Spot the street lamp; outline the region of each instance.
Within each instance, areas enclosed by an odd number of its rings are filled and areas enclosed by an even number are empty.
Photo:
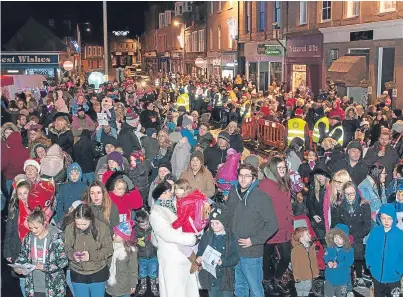
[[[80,77],[81,75],[81,55],[82,51],[81,44],[81,38],[80,25],[88,25],[91,23],[87,22],[83,22],[85,23],[77,23],[76,27],[77,29],[77,41],[79,49],[78,54],[79,54],[78,67],[78,73]],[[88,32],[90,32],[90,27],[87,27],[86,30]]]
[[[185,35],[186,25],[185,23],[181,23],[177,21],[174,21],[174,25],[177,27],[179,27],[179,25],[183,25],[183,49],[182,53],[183,51],[182,64],[182,72],[183,76],[185,73]]]

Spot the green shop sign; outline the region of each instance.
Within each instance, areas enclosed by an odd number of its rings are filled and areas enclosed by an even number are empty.
[[[283,55],[283,51],[282,47],[277,45],[273,45],[259,44],[257,47],[257,52],[259,55],[274,56],[281,56]]]

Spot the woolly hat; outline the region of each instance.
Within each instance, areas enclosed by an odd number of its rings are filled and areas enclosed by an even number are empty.
[[[400,109],[393,109],[393,113],[398,117],[402,116],[402,110]]]
[[[139,160],[140,163],[144,161],[145,160],[145,156],[142,150],[137,150],[139,151],[133,152],[131,153],[130,156],[136,158],[134,159]]]
[[[163,168],[167,168],[169,172],[172,172],[172,166],[170,162],[165,162],[161,163],[158,167],[158,169]]]
[[[77,200],[75,201],[71,204],[71,208],[74,209],[75,209],[80,205],[84,203],[82,200]]]
[[[339,230],[346,234],[347,238],[349,235],[349,227],[347,225],[343,224],[337,224],[334,228]]]
[[[55,192],[55,187],[52,181],[48,181],[42,180],[37,183],[34,183],[31,188],[28,195],[28,205],[29,209],[33,211],[36,207],[40,207],[42,209],[46,208],[51,206],[54,196]]]
[[[147,128],[146,131],[146,135],[150,137],[155,133],[157,133],[157,130],[154,128]]]
[[[186,110],[185,106],[179,106],[177,110],[179,112],[186,112]]]
[[[127,113],[126,116],[126,123],[131,124],[135,124],[135,123],[140,121],[138,114],[134,112],[130,113]]]
[[[313,176],[319,174],[317,175],[322,175],[330,179],[331,177],[331,175],[326,165],[322,162],[317,162],[313,170],[310,174]]]
[[[197,150],[195,151],[191,154],[191,156],[190,160],[193,160],[191,159],[195,158],[199,159],[202,165],[204,164],[204,156],[203,152],[201,152]]]
[[[174,133],[173,131],[169,136],[169,140],[174,143],[178,143],[182,138],[181,131],[180,133],[181,129],[178,127],[174,129]]]
[[[194,124],[193,123],[193,119],[186,115],[183,116],[182,127],[186,127],[186,126]]]
[[[159,183],[153,191],[152,194],[153,199],[156,200],[161,196],[164,192],[169,191],[172,189],[172,185],[167,181],[166,181]]]
[[[352,140],[347,146],[347,153],[349,149],[353,149],[354,148],[360,150],[360,151],[362,155],[363,150],[362,146],[360,142],[356,140]]]
[[[49,177],[53,177],[55,176],[63,169],[64,165],[64,155],[63,151],[59,145],[55,144],[54,144],[48,149],[47,153],[46,157],[45,157],[40,160],[41,168],[41,174]]]
[[[118,152],[114,151],[116,152],[112,152],[108,155],[107,160],[107,161],[112,160],[118,163],[118,164],[122,169],[123,165],[123,159],[122,155]]]
[[[122,222],[118,225],[113,228],[114,233],[119,236],[126,241],[130,240],[131,239],[134,223],[133,219],[128,221]]]
[[[108,144],[113,145],[116,149],[117,145],[117,139],[115,137],[107,135],[102,135],[101,140],[101,141],[105,147]]]
[[[259,160],[258,156],[257,156],[253,154],[248,156],[243,160],[244,165],[245,164],[249,164],[256,168],[260,167],[259,166]]]
[[[338,115],[330,115],[329,113],[329,118],[332,119],[336,120],[341,121],[341,117]]]
[[[218,135],[218,139],[221,139],[219,138],[226,140],[229,144],[230,142],[230,135],[229,133],[225,131],[221,131]]]
[[[303,110],[301,108],[297,108],[295,112],[295,116],[302,116],[303,114]]]
[[[225,213],[225,211],[220,208],[213,208],[211,211],[209,219],[210,221],[215,220],[221,222],[225,227],[228,222],[227,217]]]
[[[73,171],[78,172],[80,176],[79,179],[80,181],[82,177],[82,170],[79,164],[77,163],[72,163],[67,169],[67,178],[70,182],[70,173]]]
[[[25,173],[25,171],[27,166],[34,166],[37,170],[39,174],[41,168],[40,167],[39,163],[36,161],[32,159],[29,159],[25,161],[24,164],[23,169]]]

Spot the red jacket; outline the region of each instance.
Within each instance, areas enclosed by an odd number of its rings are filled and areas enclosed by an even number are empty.
[[[189,221],[190,216],[195,222],[196,218],[196,201],[201,200],[206,201],[207,199],[203,193],[198,190],[194,190],[186,195],[182,198],[177,200],[177,220],[172,223],[172,227],[175,229],[182,227],[182,231],[188,233],[195,233],[193,228]],[[194,202],[188,204],[188,202]],[[185,202],[186,204],[188,205],[184,206]],[[199,232],[202,230],[196,230]]]
[[[26,160],[30,158],[28,149],[23,146],[22,142],[22,138],[20,133],[15,131],[11,133],[9,137],[6,140],[6,146],[2,146],[1,159],[1,169],[3,172],[6,180],[14,180],[15,176],[19,175],[24,173],[23,167]]]
[[[138,189],[139,188],[134,188],[133,190],[127,193],[123,196],[121,197],[114,194],[113,192],[109,192],[109,195],[112,201],[116,206],[118,210],[120,219],[120,222],[126,221],[130,219],[132,219],[132,210],[136,210],[140,209],[143,205],[143,202],[142,197]],[[114,227],[116,226],[111,226]]]
[[[293,230],[293,215],[291,201],[291,197],[290,192],[284,192],[279,189],[278,184],[274,181],[270,179],[266,178],[259,183],[259,189],[266,193],[271,198],[275,213],[277,217],[278,223],[278,230],[276,234],[267,242],[270,244],[282,243],[290,241],[292,236]]]

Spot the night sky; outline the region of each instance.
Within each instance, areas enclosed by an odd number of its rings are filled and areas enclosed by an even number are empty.
[[[6,43],[26,21],[30,16],[41,23],[46,23],[48,19],[52,18],[56,19],[61,18],[65,15],[71,15],[71,18],[77,18],[78,22],[91,22],[91,33],[86,33],[82,35],[83,41],[102,41],[103,27],[103,16],[102,1],[88,2],[90,1],[61,1],[43,2],[39,1],[21,2],[7,2],[1,1],[1,40],[2,44]],[[115,30],[129,30],[131,36],[140,35],[144,30],[144,12],[147,10],[149,2],[131,1],[126,2],[114,1],[107,1],[108,17],[108,32]]]

